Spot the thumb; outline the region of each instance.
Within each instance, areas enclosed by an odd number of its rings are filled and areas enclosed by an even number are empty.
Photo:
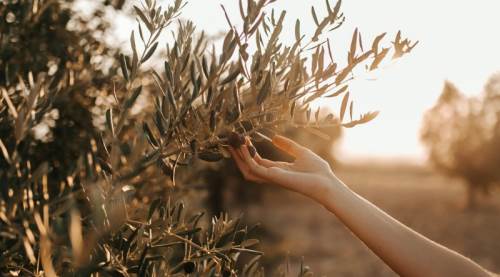
[[[296,157],[306,150],[304,149],[307,149],[294,141],[285,137],[279,135],[275,135],[272,140],[272,142],[276,147],[285,152],[293,156],[294,157]]]

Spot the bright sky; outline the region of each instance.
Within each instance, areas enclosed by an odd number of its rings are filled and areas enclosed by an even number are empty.
[[[358,0],[347,0],[343,2],[342,10],[346,16],[346,21],[342,28],[331,34],[334,56],[336,52],[339,59],[345,59],[347,50],[354,28],[358,27],[362,34],[365,45],[370,45],[371,40],[379,33],[388,32],[385,42],[394,37],[398,30],[403,30],[403,35],[420,42],[411,54],[389,65],[370,78],[376,77],[376,80],[369,80],[366,76],[351,85],[351,94],[355,100],[355,110],[359,113],[376,110],[381,112],[377,119],[367,124],[350,129],[346,129],[343,140],[339,148],[342,158],[348,160],[371,158],[380,159],[409,159],[420,161],[425,160],[425,150],[420,144],[418,139],[421,119],[424,111],[431,106],[440,94],[445,79],[453,82],[466,94],[475,94],[480,92],[484,83],[491,74],[500,69],[500,36],[498,36],[500,1],[492,0],[461,1],[445,0],[434,1],[428,0],[413,1],[395,0],[362,1]],[[190,0],[183,13],[183,17],[193,20],[197,26],[210,34],[228,28],[219,3],[224,4],[235,24],[239,18],[238,0]],[[295,0],[278,0],[273,6],[279,10],[287,9],[285,36],[292,41],[294,36],[293,29],[296,18],[301,18],[301,31],[311,33],[315,28],[310,12],[311,5],[315,5],[318,15],[325,11],[324,0],[299,1]],[[341,98],[327,104],[338,110]]]

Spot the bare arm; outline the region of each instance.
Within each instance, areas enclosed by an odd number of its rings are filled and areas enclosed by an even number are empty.
[[[471,260],[447,248],[432,241],[409,228],[351,190],[336,177],[326,162],[309,150],[284,137],[276,136],[272,141],[277,147],[295,157],[295,161],[291,163],[277,162],[264,159],[257,154],[252,158],[248,150],[250,142],[247,138],[246,144],[238,149],[231,149],[234,159],[245,177],[250,180],[262,183],[272,183],[303,194],[318,202],[338,217],[345,225],[391,268],[401,276],[495,276]]]

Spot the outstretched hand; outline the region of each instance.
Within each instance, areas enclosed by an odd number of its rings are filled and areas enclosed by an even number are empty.
[[[292,163],[277,161],[273,161],[263,158],[257,153],[252,156],[249,152],[254,152],[252,144],[248,138],[245,139],[245,144],[237,148],[230,148],[231,153],[245,179],[259,183],[267,183],[274,184],[305,195],[323,203],[329,192],[332,185],[336,184],[335,180],[337,180],[328,163],[310,150],[287,138],[278,135],[272,138],[272,142],[276,147],[295,158]]]
[[[428,239],[412,230],[393,218],[365,199],[348,189],[333,173],[328,163],[308,149],[284,137],[275,136],[272,141],[275,146],[296,159],[291,163],[263,159],[256,151],[247,137],[245,143],[237,148],[230,148],[233,158],[246,179],[261,183],[271,183],[298,192],[315,200],[337,216],[344,224],[397,273],[402,276],[497,276],[488,272],[480,266],[469,259]]]

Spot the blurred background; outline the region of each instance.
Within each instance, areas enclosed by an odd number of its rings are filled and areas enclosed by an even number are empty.
[[[350,0],[343,3],[342,10],[346,16],[346,23],[331,37],[334,55],[344,57],[349,46],[353,30],[358,27],[367,42],[383,31],[392,36],[400,30],[407,36],[420,42],[411,54],[400,60],[384,63],[378,72],[358,75],[349,88],[358,113],[378,110],[381,114],[371,123],[347,129],[333,128],[324,131],[332,138],[328,140],[295,130],[287,130],[283,133],[309,147],[329,161],[336,174],[354,190],[405,224],[426,236],[471,258],[489,270],[500,272],[500,90],[500,38],[496,34],[500,22],[498,1],[402,1],[392,0],[370,1]],[[103,129],[106,103],[112,102],[110,77],[118,71],[118,64],[113,60],[119,51],[129,52],[128,40],[135,23],[131,8],[135,1],[106,1],[78,0],[66,3],[72,11],[46,18],[60,29],[85,30],[76,34],[85,39],[58,37],[64,31],[47,34],[34,32],[25,26],[23,33],[13,41],[5,42],[0,50],[3,64],[22,64],[13,70],[1,69],[0,81],[5,84],[12,71],[26,73],[32,64],[41,64],[42,70],[57,71],[58,66],[70,65],[81,79],[76,78],[78,87],[68,90],[84,92],[59,99],[53,110],[45,115],[43,122],[33,128],[34,160],[50,157],[57,161],[76,159],[82,145],[90,145],[86,130]],[[242,215],[246,224],[261,224],[257,232],[262,241],[260,248],[265,252],[261,263],[271,271],[289,261],[294,266],[303,260],[317,276],[396,276],[390,269],[345,228],[337,219],[320,206],[297,194],[244,181],[231,160],[226,159],[215,165],[202,162],[195,167],[197,171],[181,169],[179,173],[189,192],[182,194],[194,208],[206,209],[212,217],[226,211],[233,216]],[[217,45],[223,38],[219,33],[228,27],[220,5],[224,5],[231,18],[238,19],[238,0],[190,0],[183,10],[181,19],[189,19]],[[288,11],[284,26],[292,26],[297,18],[301,19],[303,30],[314,30],[314,23],[310,13],[311,6],[324,7],[324,0],[302,1],[278,0],[271,7]],[[256,145],[263,156],[275,159],[288,159],[264,141]],[[339,110],[341,99],[319,100],[315,104],[335,113]],[[3,8],[2,25],[19,24],[15,14]],[[55,44],[59,40],[74,41],[70,53],[63,51]],[[155,187],[142,197],[147,203],[153,194],[165,192],[157,182]],[[283,41],[294,41],[293,28],[284,28]],[[48,60],[37,60],[36,51],[47,52]],[[50,41],[49,46],[38,49],[35,40]],[[69,141],[74,142],[66,153],[58,150]],[[66,177],[55,174],[51,177],[57,183]],[[3,138],[13,130],[5,128],[1,130]],[[164,64],[162,60],[152,62],[152,67]],[[22,43],[32,39],[31,49]],[[147,183],[166,181],[156,177]],[[2,101],[0,111],[6,112],[6,105]],[[169,41],[168,35],[161,43]]]

